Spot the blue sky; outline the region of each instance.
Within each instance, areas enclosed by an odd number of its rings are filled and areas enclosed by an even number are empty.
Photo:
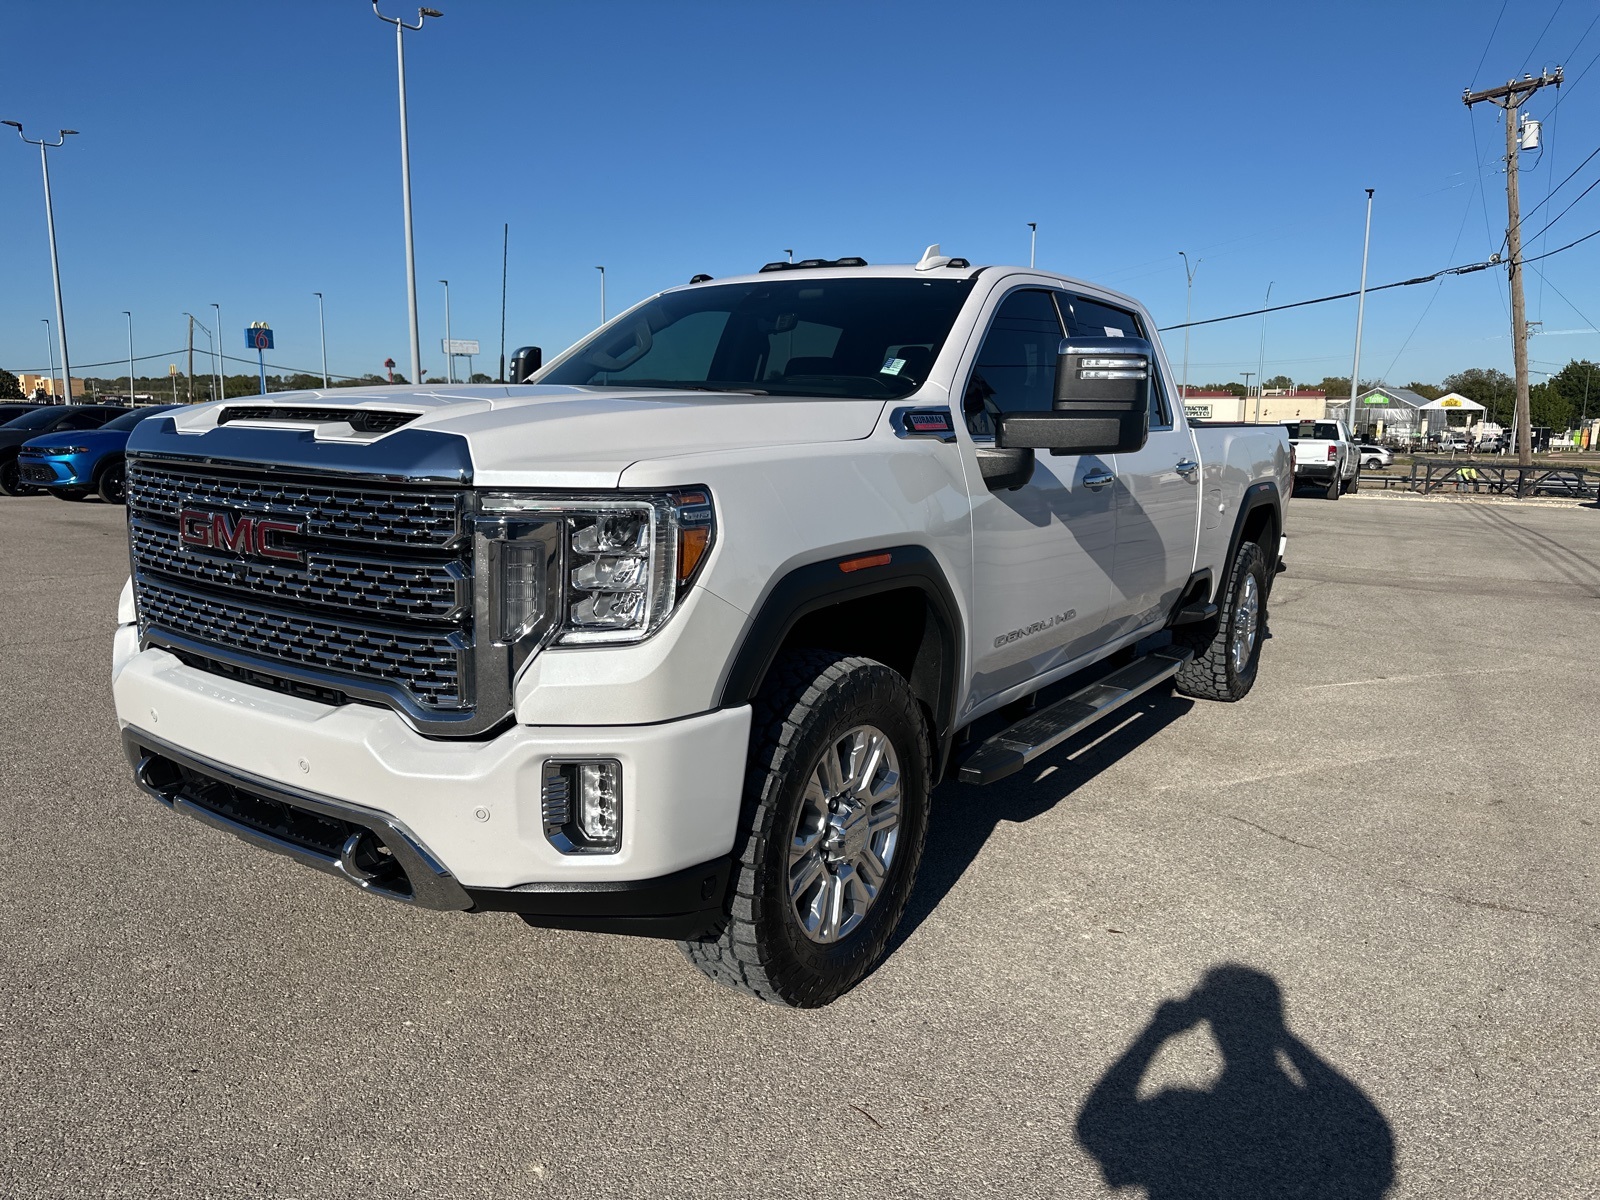
[[[874,262],[913,261],[928,242],[977,262],[1027,262],[1029,221],[1039,222],[1039,265],[1133,292],[1166,324],[1184,319],[1183,249],[1196,259],[1196,319],[1276,303],[1353,289],[1359,277],[1365,187],[1376,188],[1369,282],[1380,284],[1487,257],[1504,234],[1503,122],[1498,109],[1464,109],[1461,92],[1563,61],[1570,86],[1542,91],[1529,110],[1546,119],[1544,153],[1523,155],[1525,210],[1600,144],[1600,64],[1600,28],[1589,0],[1171,4],[774,2],[582,3],[438,0],[446,15],[406,39],[424,365],[442,373],[443,277],[451,279],[454,336],[481,340],[490,372],[499,350],[501,223],[511,222],[507,343],[562,348],[596,324],[599,263],[607,266],[610,311],[701,271],[720,276],[748,271],[794,247],[797,257],[859,254]],[[227,351],[244,358],[242,326],[263,319],[276,329],[279,364],[317,369],[317,290],[326,293],[330,369],[350,375],[408,361],[393,35],[363,0],[262,4],[11,0],[0,112],[37,136],[63,126],[82,131],[50,159],[73,368],[126,356],[125,308],[133,310],[141,372],[162,373],[185,338],[185,308],[207,323],[220,302]],[[1402,383],[1476,365],[1512,369],[1503,270],[1370,297],[1361,373]],[[42,368],[53,303],[37,151],[0,132],[0,365],[16,371]],[[1600,338],[1578,311],[1600,318],[1600,237],[1528,273],[1536,363],[1600,356]],[[1267,371],[1311,381],[1350,370],[1354,300],[1272,316],[1267,327]],[[1253,318],[1194,331],[1191,381],[1224,380],[1257,367],[1261,322]],[[1578,203],[1528,255],[1600,228],[1600,188]],[[1530,233],[1600,176],[1598,156],[1527,226]]]

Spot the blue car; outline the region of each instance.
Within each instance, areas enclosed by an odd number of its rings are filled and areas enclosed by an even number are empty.
[[[26,486],[41,487],[64,500],[83,500],[96,491],[105,503],[124,504],[124,451],[131,431],[140,420],[177,406],[165,405],[138,408],[124,413],[96,428],[56,432],[31,439],[20,446],[17,461],[21,483]]]

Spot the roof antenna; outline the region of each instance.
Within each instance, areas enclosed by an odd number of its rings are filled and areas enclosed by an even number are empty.
[[[937,243],[928,246],[921,259],[915,266],[916,271],[927,271],[936,269],[947,265],[954,261],[950,256],[943,256],[940,252],[941,247]]]

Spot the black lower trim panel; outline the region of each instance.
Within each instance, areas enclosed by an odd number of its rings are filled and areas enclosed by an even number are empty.
[[[516,912],[531,926],[675,939],[692,938],[710,932],[723,918],[723,901],[730,873],[730,859],[722,857],[664,876],[646,880],[563,884],[530,884],[512,889],[466,888],[475,910]]]

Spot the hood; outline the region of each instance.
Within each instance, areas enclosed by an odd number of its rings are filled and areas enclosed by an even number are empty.
[[[31,450],[76,445],[81,445],[93,449],[115,448],[124,444],[129,436],[129,431],[78,430],[74,431],[62,431],[34,436],[22,443],[21,452],[25,453]]]
[[[476,484],[487,486],[529,485],[528,474],[537,472],[539,487],[615,487],[623,470],[642,460],[699,452],[855,440],[869,436],[885,406],[881,400],[755,396],[750,394],[544,385],[464,385],[427,389],[381,387],[299,392],[230,400],[161,414],[171,419],[186,453],[207,454],[206,436],[215,432],[218,449],[253,428],[298,429],[302,439],[341,444],[339,460],[355,466],[370,453],[371,460],[389,459],[412,439],[393,442],[407,434],[454,434],[466,441]],[[392,414],[415,414],[402,423]],[[240,408],[253,410],[241,420]]]

